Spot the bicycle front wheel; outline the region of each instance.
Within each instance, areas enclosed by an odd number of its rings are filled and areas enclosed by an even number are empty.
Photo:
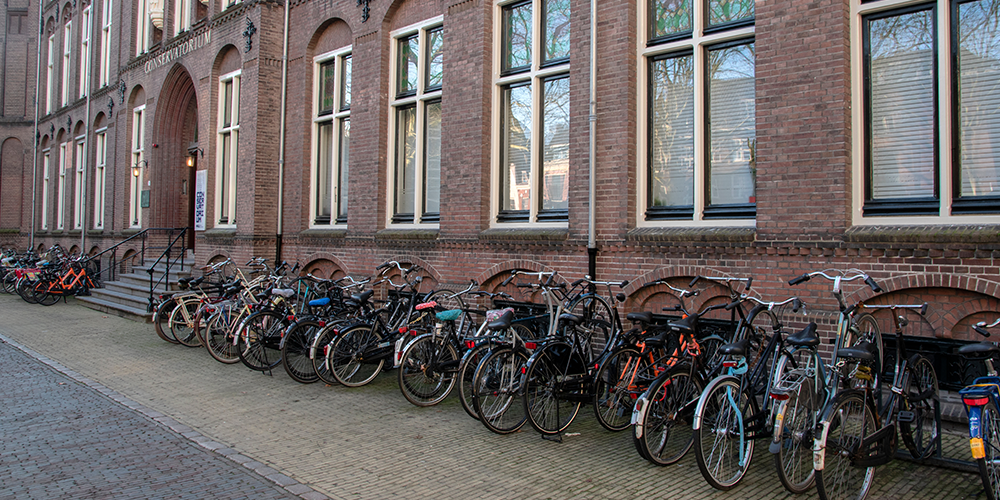
[[[976,460],[985,491],[987,500],[997,500],[1000,496],[1000,413],[995,403],[991,402],[981,408],[980,421],[985,457]]]
[[[459,365],[458,376],[457,374],[460,400],[463,408],[470,417],[478,420],[479,416],[475,408],[474,398],[476,397],[476,393],[474,389],[474,374],[480,363],[496,345],[489,343],[482,343],[467,351],[463,356]]]
[[[163,340],[173,344],[180,343],[169,333],[169,320],[170,314],[176,305],[175,301],[171,299],[167,299],[158,305],[154,312],[152,319],[156,334]]]
[[[802,378],[795,390],[789,394],[789,398],[781,403],[775,414],[775,437],[778,448],[773,457],[779,479],[789,492],[800,494],[808,490],[814,483],[813,456],[812,451],[815,421],[817,417],[816,400],[812,380],[801,371],[795,374]]]
[[[239,354],[239,358],[248,368],[259,371],[271,370],[281,362],[280,347],[281,335],[287,325],[285,316],[277,311],[265,310],[253,314],[244,321],[242,329],[235,333],[240,336],[239,340],[241,348]]]
[[[907,369],[907,381],[903,409],[909,411],[912,418],[900,418],[899,427],[903,442],[914,459],[927,459],[935,450],[939,439],[940,401],[938,382],[933,366],[926,357],[915,355],[910,358]]]
[[[675,463],[685,456],[694,442],[694,433],[691,426],[694,408],[703,389],[703,383],[699,378],[691,376],[689,365],[678,365],[652,382],[645,393],[638,399],[633,417],[633,442],[640,455],[655,465],[667,465]]]
[[[459,361],[457,350],[445,338],[426,335],[415,339],[407,346],[402,356],[398,372],[398,380],[400,389],[405,398],[414,405],[423,407],[438,404],[446,398],[455,386],[457,369]]]
[[[614,346],[611,344],[619,332],[614,322],[614,317],[609,304],[599,295],[587,294],[578,298],[567,307],[567,311],[579,317],[580,321],[575,327],[583,345],[585,361],[589,364],[599,359],[604,352]]]
[[[194,327],[194,317],[200,305],[199,300],[189,299],[176,306],[171,313],[168,321],[171,334],[179,343],[188,347],[197,347],[201,345],[200,341]]]
[[[739,380],[733,377],[726,376],[715,379],[705,390],[699,405],[701,409],[700,422],[696,422],[695,439],[695,450],[699,468],[708,483],[718,490],[728,490],[737,485],[744,476],[752,459],[754,448],[754,439],[748,439],[747,426],[752,417],[757,413],[756,399],[742,387]]]
[[[201,329],[206,348],[212,358],[225,364],[233,364],[239,362],[239,346],[234,344],[235,326],[231,325],[231,313],[219,310],[210,315],[207,321],[200,318],[199,325],[203,322],[205,326]],[[195,315],[204,317],[206,309],[202,309]]]
[[[852,462],[863,439],[875,431],[875,423],[872,409],[860,391],[848,390],[838,394],[826,411],[817,428],[817,432],[823,433],[817,439],[814,461],[816,485],[821,500],[863,500],[867,495],[873,480],[875,467],[855,467]]]
[[[584,388],[587,371],[582,358],[567,344],[559,342],[549,344],[534,354],[528,361],[523,382],[523,404],[533,427],[542,434],[552,435],[564,431],[572,422],[578,413],[586,394]]]
[[[604,428],[615,432],[625,430],[631,423],[632,412],[637,397],[649,387],[651,375],[650,364],[640,351],[632,347],[618,348],[602,361],[594,380],[594,389],[593,406],[597,420]]]
[[[281,354],[282,364],[287,374],[297,382],[305,384],[316,382],[319,378],[316,372],[312,361],[309,357],[309,353],[313,340],[320,329],[319,323],[314,320],[304,320],[290,327],[286,333],[281,346]]]
[[[337,337],[328,351],[327,360],[332,376],[341,384],[348,387],[358,387],[371,382],[380,372],[385,362],[385,357],[372,358],[367,355],[377,349],[382,340],[382,336],[369,325],[361,324],[346,330]]]
[[[521,369],[529,358],[524,351],[508,347],[500,347],[490,351],[477,368],[473,382],[476,396],[473,400],[476,412],[484,426],[491,431],[500,434],[509,434],[521,428],[527,419],[525,409],[519,397],[521,390]]]

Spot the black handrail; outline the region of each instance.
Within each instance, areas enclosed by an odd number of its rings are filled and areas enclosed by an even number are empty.
[[[152,232],[168,232],[167,238],[170,242],[166,249],[171,249],[177,240],[175,233],[180,232],[181,235],[185,235],[190,227],[179,228],[157,227],[143,229],[108,248],[96,254],[85,259],[86,263],[94,262],[97,269],[94,274],[99,277],[105,275],[102,281],[114,281],[120,265],[117,254],[120,247],[128,243],[141,240],[140,248],[137,253],[139,260],[139,265],[144,266],[146,261],[146,251],[153,248],[147,246],[147,241]],[[109,255],[107,268],[102,268],[102,257]],[[184,243],[186,248],[186,239]]]
[[[152,312],[154,308],[154,290],[156,286],[164,282],[169,283],[169,277],[171,266],[176,262],[171,260],[171,251],[179,239],[181,242],[180,265],[183,269],[187,246],[186,241],[187,232],[191,228],[187,227],[181,229],[180,233],[176,236],[174,236],[164,251],[146,270],[150,277],[150,285],[147,312]],[[166,257],[166,269],[161,278],[154,283],[153,276],[155,266],[163,260]]]

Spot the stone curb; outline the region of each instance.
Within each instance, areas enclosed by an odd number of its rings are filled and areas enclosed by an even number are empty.
[[[329,499],[327,495],[299,482],[282,472],[231,449],[226,444],[217,442],[195,430],[162,413],[142,405],[107,387],[74,371],[47,357],[0,334],[0,341],[9,345],[67,377],[91,389],[118,404],[140,415],[197,446],[242,466],[250,472],[276,485],[290,493],[306,500],[318,500]]]

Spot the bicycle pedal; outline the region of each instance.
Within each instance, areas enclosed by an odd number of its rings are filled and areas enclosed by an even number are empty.
[[[916,418],[914,412],[902,410],[904,411],[898,411],[897,418],[898,421],[904,423],[912,423]]]

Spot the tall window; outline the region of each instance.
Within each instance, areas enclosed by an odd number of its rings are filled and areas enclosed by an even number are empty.
[[[499,102],[499,150],[497,156],[499,198],[497,222],[527,222],[566,221],[568,217],[570,0],[527,0],[501,5],[498,17],[500,41],[495,83]]]
[[[131,166],[130,173],[130,192],[129,215],[130,227],[140,227],[142,220],[141,198],[143,171],[145,166],[144,151],[144,105],[133,109]]]
[[[149,0],[136,0],[137,3],[136,8],[135,41],[136,50],[135,54],[139,55],[147,51],[149,47],[152,34],[151,33],[149,15]]]
[[[392,195],[392,223],[402,224],[417,223],[437,223],[440,219],[441,115],[441,98],[443,78],[443,30],[439,18],[417,27],[412,27],[393,33],[394,73],[392,112],[392,153],[390,157],[390,191]]]
[[[91,7],[89,4],[83,11],[81,22],[81,43],[79,73],[79,90],[78,95],[81,99],[86,96],[90,82],[90,62],[91,58],[90,47],[90,25]]]
[[[111,65],[111,30],[112,18],[113,0],[102,0],[102,21],[100,63],[100,84],[102,87],[108,85],[110,81]]]
[[[721,219],[751,219],[755,217],[755,186],[756,178],[754,0],[646,0],[641,43],[645,67],[640,69],[640,118],[643,124],[640,142],[640,163],[643,173],[640,177],[640,223],[662,224],[673,221],[686,225],[718,225]]]
[[[106,129],[102,129],[97,131],[95,139],[96,152],[96,159],[95,172],[93,181],[94,185],[94,216],[93,227],[96,229],[103,229],[104,225],[105,199],[106,166],[107,152],[107,136]]]
[[[997,0],[938,1],[884,10],[889,2],[866,2],[859,6],[863,49],[863,106],[855,108],[863,113],[863,217],[894,216],[936,216],[947,217],[974,214],[1000,214],[1000,40],[1000,17]],[[938,14],[950,8],[948,17]],[[950,108],[951,114],[939,111]]]
[[[46,70],[46,113],[52,113],[55,107],[55,70],[54,66],[55,62],[55,35],[51,34],[48,39],[47,69]]]
[[[238,154],[240,74],[239,71],[223,76],[220,80],[218,134],[218,159],[216,209],[218,225],[236,226],[236,190]]]
[[[50,188],[51,155],[49,150],[45,150],[43,157],[43,175],[41,217],[41,230],[48,230],[48,199]]]
[[[65,196],[66,172],[69,166],[69,153],[70,149],[67,143],[60,144],[60,151],[56,196],[56,229],[61,231],[64,227],[65,209]]]
[[[189,29],[192,24],[192,4],[191,0],[175,0],[174,3],[175,7],[174,20],[174,36]]]
[[[64,27],[63,38],[63,54],[61,72],[62,72],[61,97],[63,106],[69,104],[70,100],[71,74],[70,70],[72,41],[71,36],[71,21],[67,21]]]
[[[313,225],[347,224],[351,87],[351,58],[350,47],[316,57],[316,78],[314,86],[316,98],[314,115],[315,139],[311,196],[311,219]]]
[[[84,169],[86,165],[86,144],[84,138],[77,138],[75,163],[76,163],[74,183],[73,212],[73,229],[82,229],[83,225],[84,205]]]

